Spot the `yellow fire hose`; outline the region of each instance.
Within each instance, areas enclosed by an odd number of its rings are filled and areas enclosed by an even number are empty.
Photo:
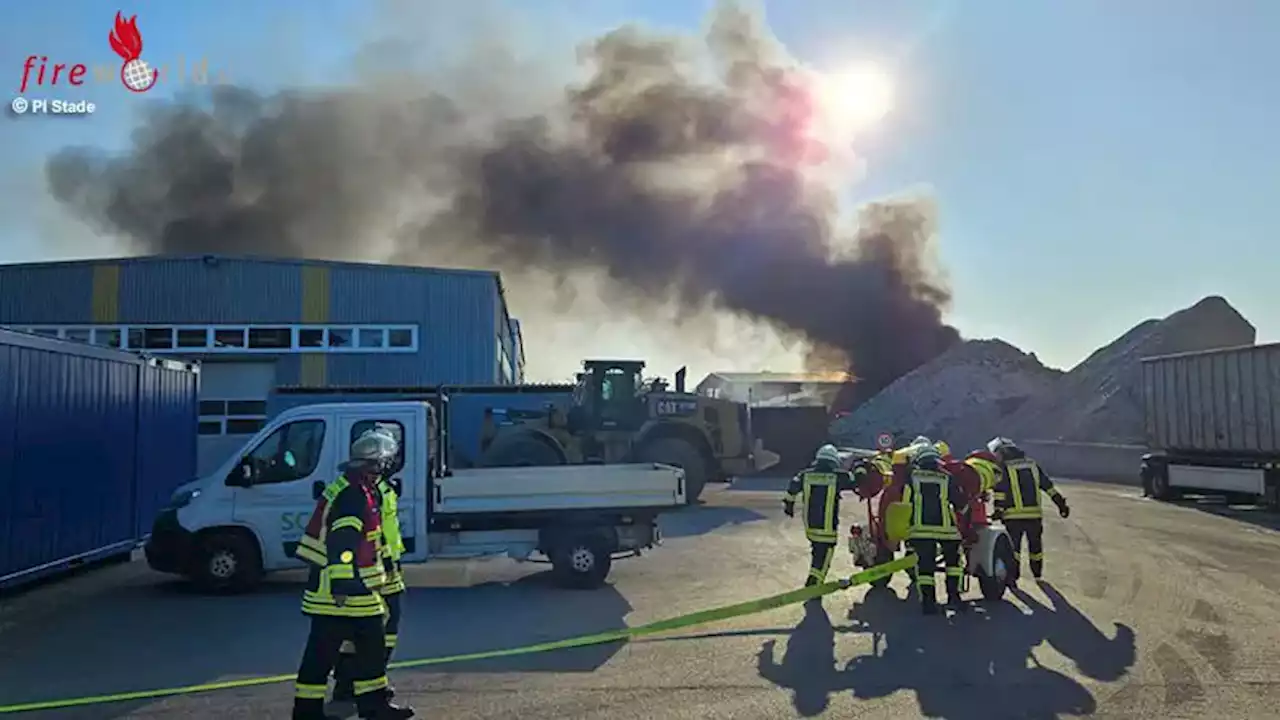
[[[759,613],[804,602],[855,586],[864,585],[915,566],[916,556],[908,556],[854,574],[845,579],[803,588],[764,598],[697,612],[623,629],[518,647],[396,662],[389,665],[389,669],[399,669],[501,658],[626,641],[633,639]],[[253,677],[202,684],[33,702],[0,706],[0,714],[11,714],[160,698],[289,682],[296,678],[291,674]]]

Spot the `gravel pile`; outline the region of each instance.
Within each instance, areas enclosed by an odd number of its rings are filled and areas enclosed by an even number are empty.
[[[899,379],[848,415],[834,422],[831,427],[832,439],[842,446],[873,447],[877,434],[888,431],[904,442],[919,434],[948,441],[958,451],[975,447],[991,437],[987,430],[1001,417],[1017,409],[1033,397],[1047,392],[1062,375],[1061,371],[1045,367],[1036,357],[1000,340],[971,340],[961,344]]]
[[[1020,438],[1080,442],[1139,444],[1144,441],[1144,425],[1140,359],[1149,356],[1254,344],[1257,330],[1222,297],[1211,296],[1162,320],[1146,320],[1112,343],[1099,349],[1055,383],[1051,390],[1033,399],[997,423],[999,432]]]

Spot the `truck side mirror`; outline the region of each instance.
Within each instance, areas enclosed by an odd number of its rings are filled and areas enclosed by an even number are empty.
[[[321,481],[315,481],[312,485],[312,496],[314,500],[318,500],[323,496],[325,488],[325,483]]]
[[[250,458],[244,458],[229,474],[226,480],[226,485],[232,487],[239,487],[246,488],[251,486],[255,475],[255,469]]]

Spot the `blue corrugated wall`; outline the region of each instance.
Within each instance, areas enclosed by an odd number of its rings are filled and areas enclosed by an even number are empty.
[[[155,507],[155,497],[169,493],[194,473],[197,373],[162,369],[129,354],[0,331],[0,496],[7,500],[0,504],[0,578],[114,549],[128,549],[140,536],[140,514]],[[183,432],[191,439],[176,440]]]
[[[195,478],[194,460],[187,474],[182,474],[186,458],[195,458],[197,453],[198,393],[199,386],[189,370],[173,363],[157,363],[141,371],[138,398],[138,459],[134,521],[134,535],[140,538],[148,534],[158,514],[167,504],[177,486]]]

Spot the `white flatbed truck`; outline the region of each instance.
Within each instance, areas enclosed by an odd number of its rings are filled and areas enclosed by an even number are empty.
[[[447,425],[425,401],[320,404],[293,408],[278,415],[212,474],[181,486],[157,519],[144,547],[148,563],[154,570],[185,576],[207,591],[246,591],[258,585],[266,573],[306,567],[292,555],[323,487],[334,479],[352,441],[371,427],[385,427],[401,439],[401,454],[390,476],[400,488],[399,515],[406,548],[404,564],[504,555],[520,561],[547,557],[560,584],[587,589],[603,585],[615,558],[636,555],[660,542],[657,514],[685,505],[685,477],[681,468],[654,463],[609,465],[451,469],[447,456]]]

